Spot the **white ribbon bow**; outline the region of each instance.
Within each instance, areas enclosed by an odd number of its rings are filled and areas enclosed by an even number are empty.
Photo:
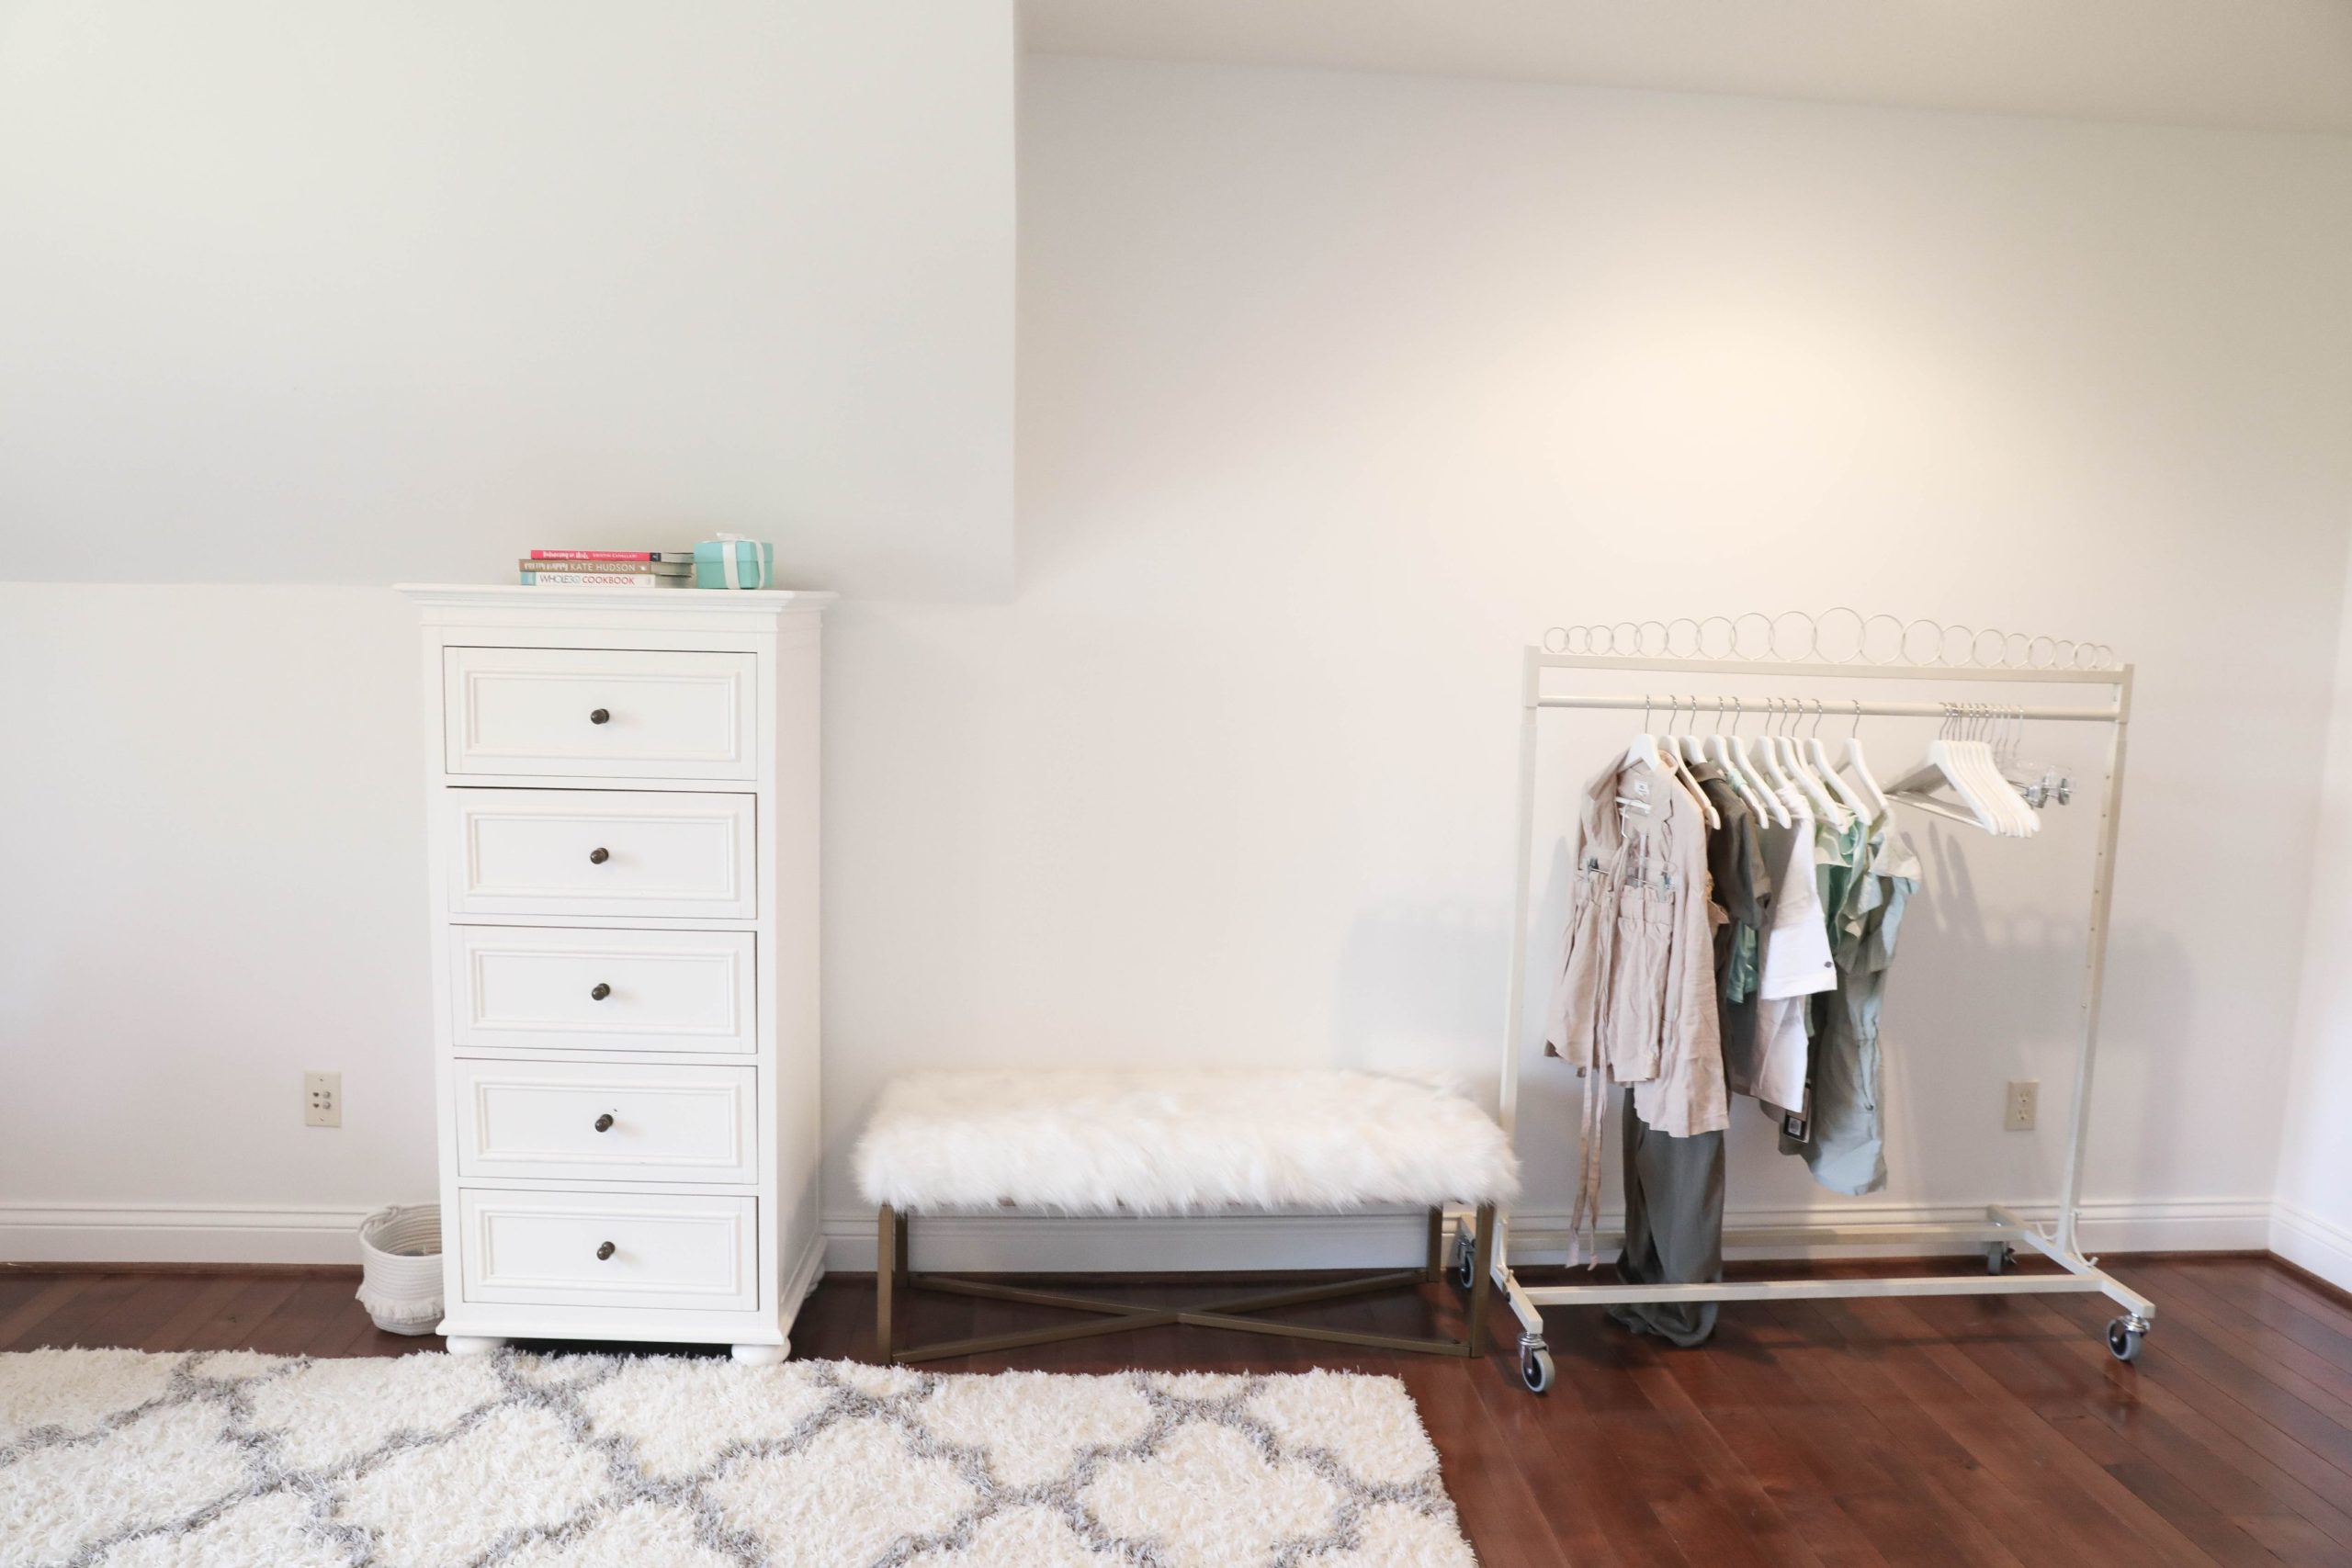
[[[722,551],[723,570],[727,588],[733,590],[741,588],[738,554],[732,547],[738,543],[757,543],[747,536],[720,532],[714,536],[714,540],[729,547]]]

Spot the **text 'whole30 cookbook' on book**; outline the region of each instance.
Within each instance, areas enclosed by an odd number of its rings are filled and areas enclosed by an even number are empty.
[[[694,585],[693,550],[638,550],[535,549],[516,563],[523,586],[573,586],[623,588],[686,588]]]

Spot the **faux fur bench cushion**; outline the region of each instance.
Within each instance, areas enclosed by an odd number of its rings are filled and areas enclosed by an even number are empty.
[[[1510,1201],[1518,1192],[1517,1161],[1496,1121],[1462,1096],[1420,1080],[1350,1071],[1203,1072],[1180,1074],[928,1073],[901,1077],[889,1084],[854,1155],[857,1179],[868,1201],[914,1213],[1012,1206],[1067,1213],[1178,1213],[1227,1207],[1331,1210]]]

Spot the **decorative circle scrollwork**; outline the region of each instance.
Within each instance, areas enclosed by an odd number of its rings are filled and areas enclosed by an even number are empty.
[[[1548,654],[1582,657],[1698,660],[1720,662],[1859,664],[1938,669],[2106,671],[2119,667],[2112,645],[1917,618],[1905,621],[1883,613],[1867,615],[1840,604],[1817,614],[1801,611],[1759,612],[1599,625],[1555,626],[1545,630],[1542,646]]]

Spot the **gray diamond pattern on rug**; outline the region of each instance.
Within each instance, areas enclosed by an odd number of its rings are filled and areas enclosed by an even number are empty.
[[[1396,1379],[1350,1374],[941,1374],[828,1361],[752,1369],[722,1359],[527,1355],[322,1360],[232,1353],[45,1350],[0,1356],[0,1564],[107,1568],[1464,1568],[1473,1562],[1412,1400]]]

